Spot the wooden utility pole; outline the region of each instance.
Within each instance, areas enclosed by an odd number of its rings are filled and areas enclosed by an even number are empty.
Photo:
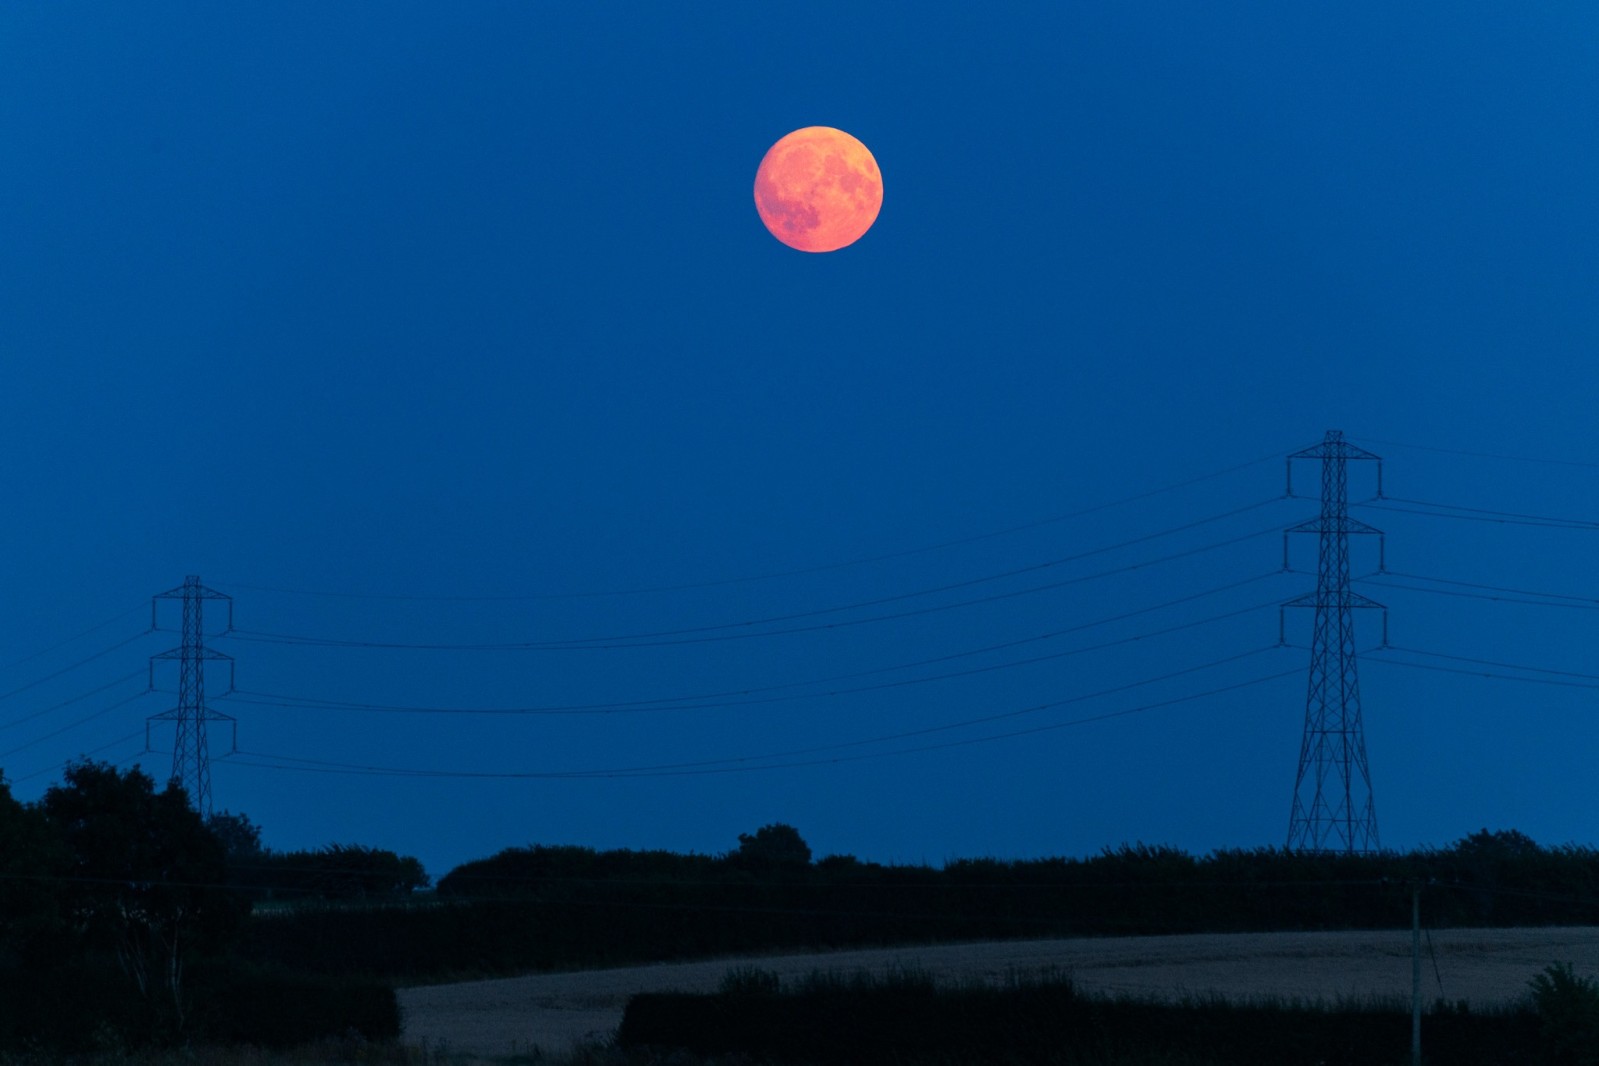
[[[1413,942],[1412,963],[1412,1015],[1411,1038],[1411,1066],[1421,1066],[1421,968],[1420,947],[1421,943],[1420,922],[1420,912],[1421,882],[1417,881],[1412,884],[1412,938]]]

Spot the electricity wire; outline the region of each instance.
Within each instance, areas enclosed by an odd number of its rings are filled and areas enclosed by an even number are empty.
[[[508,715],[581,715],[724,709],[828,698],[894,689],[1017,668],[1108,649],[1258,611],[1277,604],[1269,601],[1195,622],[1186,623],[1148,634],[1140,634],[1091,645],[1003,663],[991,664],[926,676],[830,690],[765,696],[717,702],[694,702],[668,705],[622,704],[576,707],[488,708],[438,708],[411,706],[312,703],[297,705],[270,700],[242,699],[232,701],[247,705],[272,706],[298,709],[349,710],[409,713]]]
[[[1599,530],[1599,522],[1588,520],[1511,512],[1446,504],[1395,497],[1385,496],[1377,500],[1354,503],[1349,506],[1393,512],[1486,523],[1581,530]],[[1396,502],[1413,506],[1393,506]]]
[[[1599,528],[1599,522],[1588,520],[1508,511],[1444,503],[1403,497],[1385,496],[1382,500],[1400,503],[1498,517],[1524,519],[1531,521],[1559,524],[1567,524],[1582,528]]]
[[[333,598],[421,602],[522,602],[540,600],[602,598],[704,589],[760,581],[802,576],[899,559],[998,538],[1088,516],[1216,479],[1282,457],[1280,451],[1216,471],[1119,499],[1078,510],[988,532],[923,546],[832,563],[714,580],[608,591],[489,596],[370,594],[288,588],[237,582],[229,582],[229,587],[280,594]]]
[[[1041,635],[908,663],[816,679],[705,694],[623,702],[511,707],[452,707],[354,702],[244,691],[223,697],[229,702],[250,706],[271,706],[293,709],[343,710],[368,712],[479,715],[580,715],[712,709],[820,698],[890,689],[1020,667],[1135,643],[1245,615],[1277,605],[1274,600],[1155,630],[1087,646],[958,671],[842,689],[774,696],[762,695],[789,689],[834,683],[904,669],[952,661],[1090,629],[1198,599],[1276,575],[1271,573],[1198,594]]]
[[[19,752],[24,751],[57,736],[102,717],[146,695],[149,690],[142,690],[87,716],[4,752],[0,752],[0,759],[7,758]]]
[[[128,674],[76,696],[59,702],[21,717],[0,724],[0,730],[11,728],[37,719],[65,707],[125,683],[144,674],[143,670]]]
[[[1381,580],[1376,577],[1358,579],[1381,587],[1434,595],[1481,600],[1500,603],[1573,609],[1592,610],[1597,605],[1569,602],[1553,602],[1547,599],[1538,599],[1452,589],[1433,588]],[[1538,592],[1529,595],[1543,595]]]
[[[1554,677],[1528,677],[1432,664],[1411,662],[1376,655],[1371,661],[1392,666],[1494,680],[1509,681],[1558,687],[1591,690],[1599,689],[1599,682],[1586,682],[1574,680],[1564,680]]]
[[[1599,674],[1594,674],[1531,666],[1473,657],[1449,654],[1393,645],[1382,650],[1442,659],[1470,664],[1571,678],[1599,681]]]
[[[27,654],[9,663],[8,668],[18,666],[49,654],[124,619],[128,616],[141,613],[146,609],[144,604],[140,604],[50,645]]]
[[[1091,693],[997,714],[887,735],[750,756],[594,770],[562,771],[456,771],[353,764],[242,750],[228,763],[259,768],[338,774],[435,778],[502,780],[512,779],[535,780],[696,776],[806,767],[905,755],[994,742],[1129,716],[1238,690],[1301,673],[1299,667],[1198,693],[1111,712],[1017,730],[880,752],[812,758],[802,757],[913,738],[1024,716],[1114,694],[1229,663],[1278,649],[1273,645],[1171,673]]]
[[[1574,605],[1589,606],[1599,606],[1599,597],[1580,596],[1480,583],[1462,581],[1425,575],[1414,574],[1401,571],[1385,570],[1376,575],[1368,575],[1360,580],[1369,580],[1374,576],[1382,578],[1398,578],[1423,581],[1449,585],[1458,587],[1516,595],[1568,601]]]
[[[1599,463],[1585,461],[1514,455],[1454,449],[1366,437],[1358,437],[1354,440],[1376,445],[1476,458],[1484,458],[1538,464],[1566,466],[1590,469],[1599,469]]]
[[[808,611],[714,625],[554,641],[459,643],[356,640],[235,629],[228,635],[233,639],[259,643],[388,650],[482,651],[563,650],[613,650],[716,642],[822,631],[931,614],[1031,595],[1134,571],[1238,544],[1280,530],[1277,526],[1117,568],[970,599],[859,618],[752,632],[721,632],[860,609],[994,581],[1079,560],[1189,528],[1214,518],[1157,534],[1004,573],[888,597]],[[1226,517],[1270,503],[1276,499],[1216,517]]]
[[[97,754],[135,739],[144,737],[144,731],[136,731],[82,753],[82,758]],[[30,780],[62,769],[71,764],[72,759],[59,764],[55,764],[19,777],[8,779],[12,783]],[[131,754],[118,761],[116,766],[129,761],[144,753],[140,751]]]
[[[1386,644],[1359,651],[1360,659],[1382,664],[1496,680],[1513,681],[1585,689],[1599,689],[1599,675],[1435,652],[1395,645]],[[1522,672],[1549,675],[1549,678],[1531,677],[1413,662],[1385,657],[1390,653],[1399,653]],[[1298,650],[1311,650],[1306,647],[1297,645],[1283,645]],[[1563,681],[1554,678],[1575,679]]]
[[[1472,663],[1477,666],[1496,666],[1502,670],[1520,670],[1526,673],[1549,674],[1558,678],[1579,678],[1588,681],[1599,681],[1599,674],[1580,673],[1572,670],[1552,670],[1546,666],[1525,666],[1520,663],[1512,663],[1498,662],[1492,658],[1475,658],[1470,655],[1450,655],[1443,652],[1427,652],[1419,647],[1403,647],[1391,643],[1385,650],[1392,652],[1403,652],[1408,655],[1425,655],[1429,658],[1447,658],[1450,662],[1465,663]]]
[[[150,630],[146,630],[123,640],[45,676],[0,695],[0,700],[5,700],[20,694],[106,656],[117,650],[143,638],[149,634]]]

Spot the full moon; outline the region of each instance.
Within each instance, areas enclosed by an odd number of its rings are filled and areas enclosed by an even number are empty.
[[[876,160],[862,142],[847,133],[831,127],[815,126],[796,130],[779,139],[767,152],[758,168],[754,188],[755,207],[767,229],[782,243],[806,252],[830,252],[856,242],[874,224],[882,204],[883,184]]]

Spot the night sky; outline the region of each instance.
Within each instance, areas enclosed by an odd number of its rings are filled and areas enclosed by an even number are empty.
[[[1591,784],[1599,727],[1599,442],[1599,9],[1590,4],[1167,4],[913,5],[10,3],[0,10],[0,581],[0,763],[18,798],[35,799],[80,754],[168,775],[173,730],[144,720],[173,707],[177,672],[146,659],[178,644],[176,605],[166,600],[151,633],[150,597],[195,576],[233,599],[234,632],[210,602],[208,646],[236,659],[235,692],[218,662],[205,675],[211,708],[238,721],[211,726],[214,806],[249,814],[276,849],[360,842],[419,856],[436,877],[463,861],[529,842],[721,852],[770,821],[794,824],[815,850],[889,862],[1085,854],[1135,840],[1196,850],[1283,844],[1303,727],[1311,613],[1274,606],[1315,587],[1316,537],[1294,536],[1284,573],[1282,529],[1316,515],[1317,463],[1295,463],[1293,500],[1284,497],[1284,457],[1337,429],[1384,460],[1350,466],[1352,513],[1387,532],[1351,546],[1357,590],[1389,607],[1357,618],[1365,729],[1383,844],[1444,845],[1480,828],[1518,828],[1544,843],[1599,841]],[[846,129],[875,153],[886,193],[876,226],[840,252],[806,255],[773,240],[752,206],[754,169],[777,137],[810,124]]]

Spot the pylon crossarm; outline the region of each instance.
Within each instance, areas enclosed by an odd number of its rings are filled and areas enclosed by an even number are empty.
[[[1381,535],[1383,531],[1358,519],[1346,515],[1334,518],[1330,523],[1326,516],[1309,519],[1288,528],[1286,533],[1340,533]]]
[[[223,660],[231,662],[233,657],[202,646],[197,648],[184,648],[170,649],[164,652],[152,654],[149,658],[157,660],[181,660],[187,657],[203,659],[213,661]]]
[[[186,584],[155,595],[152,599],[182,599],[186,596],[193,598],[231,600],[231,596],[203,586],[197,585],[191,586]]]
[[[1386,609],[1385,605],[1350,590],[1341,592],[1335,596],[1323,598],[1323,593],[1319,590],[1283,602],[1282,607],[1309,607],[1314,608],[1329,607],[1333,608],[1344,607],[1362,609]]]
[[[222,722],[228,724],[230,728],[230,744],[229,749],[223,756],[237,753],[237,720],[232,716],[207,709],[206,720],[210,722]]]
[[[1347,441],[1339,430],[1328,430],[1323,440],[1315,445],[1290,454],[1287,459],[1309,459],[1328,460],[1332,459],[1353,460],[1367,460],[1381,462],[1381,457]]]

